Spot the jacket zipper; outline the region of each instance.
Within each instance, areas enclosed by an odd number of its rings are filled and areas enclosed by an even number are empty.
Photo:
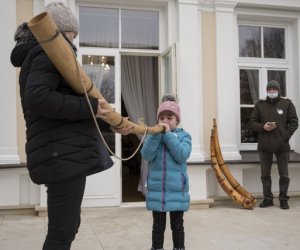
[[[166,170],[166,147],[167,146],[163,145],[163,155],[162,160],[163,160],[162,164],[163,170],[162,187],[162,211],[166,210],[165,209],[165,186]]]

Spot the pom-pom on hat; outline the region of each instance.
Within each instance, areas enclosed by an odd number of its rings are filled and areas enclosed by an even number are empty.
[[[45,7],[45,9],[50,16],[51,16],[61,32],[73,32],[77,34],[78,34],[79,30],[79,25],[77,19],[75,15],[71,10],[70,8],[66,7],[63,3],[59,2],[52,2]]]
[[[172,94],[165,94],[162,98],[161,102],[170,101],[175,101],[176,102],[177,101],[175,96]]]
[[[180,108],[177,102],[173,101],[166,101],[161,103],[157,111],[157,119],[159,119],[159,115],[163,112],[165,111],[169,111],[173,113],[176,117],[178,122],[179,123],[181,119],[180,112]]]
[[[276,89],[280,91],[280,86],[279,82],[275,80],[270,80],[272,81],[269,81],[266,88],[267,90],[271,88],[272,88]]]

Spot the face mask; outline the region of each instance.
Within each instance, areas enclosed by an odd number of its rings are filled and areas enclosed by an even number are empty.
[[[278,92],[268,92],[267,95],[269,98],[273,99],[278,97]]]

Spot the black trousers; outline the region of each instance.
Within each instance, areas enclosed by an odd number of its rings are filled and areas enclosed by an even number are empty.
[[[259,151],[259,153],[261,164],[261,179],[263,187],[263,194],[265,199],[269,199],[272,200],[273,198],[272,188],[271,171],[272,164],[273,154],[275,154],[277,162],[279,177],[279,200],[288,200],[288,197],[289,198],[287,194],[290,181],[288,170],[289,152],[277,152]]]
[[[86,181],[86,176],[79,176],[73,179],[53,184],[47,184],[47,194],[48,216],[48,230],[46,238],[43,246],[43,250],[70,250],[73,239],[74,240],[80,224],[81,205],[83,197]]]
[[[183,249],[185,248],[184,243],[184,233],[183,218],[184,212],[182,211],[171,211],[170,214],[170,221],[172,233],[173,246],[174,248]],[[163,248],[164,240],[164,234],[166,226],[166,212],[161,212],[153,211],[153,219],[152,240],[152,248],[155,249],[161,249]]]

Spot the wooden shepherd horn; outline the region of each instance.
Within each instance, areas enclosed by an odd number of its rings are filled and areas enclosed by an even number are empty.
[[[104,99],[101,94],[84,71],[78,62],[72,48],[71,47],[59,31],[57,26],[50,15],[44,12],[34,17],[29,21],[28,25],[33,34],[57,69],[75,92],[79,94],[83,94],[86,92],[91,97],[100,99]],[[134,123],[123,117],[111,107],[108,103],[104,103],[101,108],[110,111],[105,116],[105,121],[116,128],[121,128],[129,126],[133,127],[131,133],[138,134],[145,134],[145,132],[152,134],[161,132],[165,129],[161,126],[157,125],[153,127],[147,127],[143,125]]]
[[[238,204],[247,209],[253,209],[253,205],[250,199],[243,196],[232,187],[232,186],[224,176],[222,171],[219,165],[217,160],[216,153],[214,135],[214,131],[212,130],[211,134],[210,143],[211,163],[217,179],[222,188],[229,197]]]
[[[251,194],[243,187],[238,182],[231,173],[228,167],[223,158],[222,153],[220,147],[218,136],[218,131],[217,126],[216,119],[213,119],[213,124],[214,142],[217,160],[220,167],[226,178],[235,190],[236,190],[243,196],[250,199],[253,204],[255,205],[256,203],[256,198]]]

